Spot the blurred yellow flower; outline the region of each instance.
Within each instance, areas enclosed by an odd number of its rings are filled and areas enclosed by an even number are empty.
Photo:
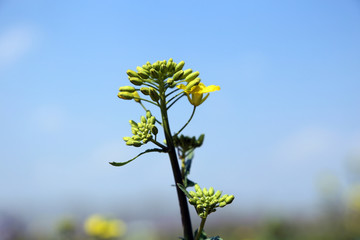
[[[126,231],[126,226],[124,222],[120,220],[112,219],[106,219],[99,215],[92,215],[92,216],[88,218],[85,222],[84,227],[86,233],[91,236],[97,237],[101,239],[105,239],[116,238],[124,235]]]
[[[193,87],[189,90],[186,90],[187,87],[185,85],[181,84],[177,86],[177,88],[182,89],[183,89],[187,96],[190,103],[195,106],[199,106],[201,104],[206,100],[209,95],[209,92],[212,92],[220,90],[220,87],[214,85],[206,86],[202,83],[199,83],[199,84]],[[203,94],[206,93],[208,94],[203,98]]]

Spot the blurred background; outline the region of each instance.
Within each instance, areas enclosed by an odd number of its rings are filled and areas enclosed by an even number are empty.
[[[193,120],[183,133],[192,136],[206,134],[203,147],[196,150],[190,178],[206,188],[212,186],[237,197],[231,205],[211,215],[205,229],[209,236],[219,235],[226,239],[254,240],[259,239],[360,239],[360,70],[360,2],[356,0],[342,1],[144,1],[36,1],[2,0],[0,4],[0,204],[0,239],[86,239],[85,222],[95,214],[118,221],[122,227],[117,230],[121,239],[174,239],[181,234],[179,210],[169,161],[164,154],[148,154],[121,168],[113,167],[107,163],[125,161],[145,150],[126,146],[121,138],[130,134],[129,118],[137,121],[143,112],[134,101],[123,101],[117,98],[118,87],[128,85],[126,70],[150,62],[172,58],[176,62],[185,61],[185,67],[199,72],[203,83],[221,86],[221,91],[215,92],[199,107]],[[186,122],[193,109],[185,97],[170,112],[171,129],[175,132]],[[200,222],[192,209],[194,230]]]

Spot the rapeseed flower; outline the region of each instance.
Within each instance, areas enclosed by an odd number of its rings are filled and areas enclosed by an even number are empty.
[[[210,92],[212,92],[220,90],[220,87],[214,85],[206,86],[202,83],[200,82],[199,84],[191,88],[190,90],[186,90],[187,86],[181,84],[176,87],[183,90],[187,95],[189,101],[192,105],[197,106],[198,106],[204,102],[208,97]],[[205,97],[203,97],[204,93],[207,93]]]

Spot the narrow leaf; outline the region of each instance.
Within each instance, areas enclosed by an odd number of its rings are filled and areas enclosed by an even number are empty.
[[[157,148],[153,149],[148,149],[145,151],[139,154],[135,157],[125,162],[109,162],[111,165],[116,166],[122,166],[127,164],[134,160],[140,156],[147,153],[152,152],[166,152],[162,149],[158,149]]]
[[[179,189],[183,191],[186,196],[190,199],[192,198],[192,197],[186,189],[182,184],[178,183],[177,185],[179,188]]]

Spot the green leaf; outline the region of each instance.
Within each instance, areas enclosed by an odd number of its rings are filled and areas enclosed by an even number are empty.
[[[179,189],[183,191],[186,196],[190,199],[192,198],[192,197],[183,185],[179,183],[177,183],[177,185],[179,188]]]
[[[147,153],[152,152],[166,152],[162,149],[158,149],[157,148],[153,149],[148,149],[145,151],[139,154],[135,157],[125,162],[109,162],[111,165],[116,166],[122,166],[127,164],[134,160],[140,156]]]
[[[187,186],[185,187],[193,187],[196,183],[187,178],[186,181],[187,179],[186,183],[187,181]]]

